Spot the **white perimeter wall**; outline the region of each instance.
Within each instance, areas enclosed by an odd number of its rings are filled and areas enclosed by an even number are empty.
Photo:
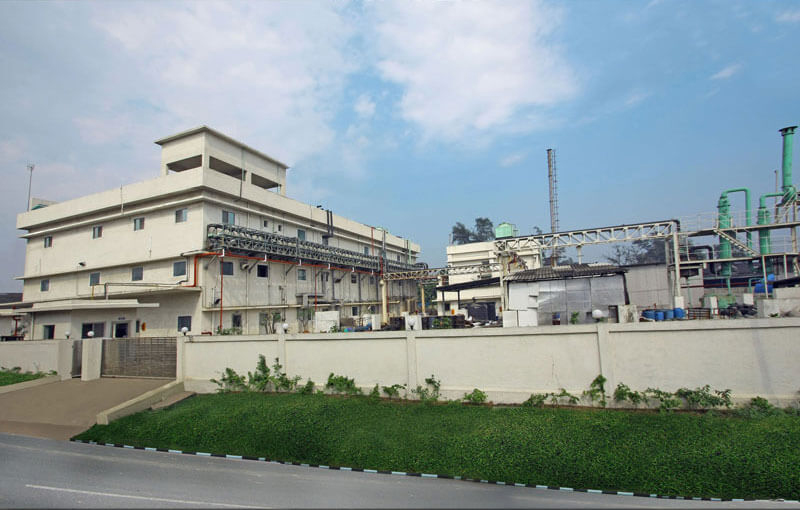
[[[191,340],[178,339],[184,350],[178,360],[188,391],[211,392],[217,388],[209,379],[218,378],[227,366],[242,374],[254,370],[259,354],[265,354],[270,367],[277,356],[289,375],[313,379],[321,389],[331,372],[353,378],[365,391],[376,385],[406,384],[413,389],[431,375],[441,380],[443,397],[457,398],[476,387],[488,393],[490,401],[518,404],[534,393],[557,392],[561,388],[579,395],[600,372],[608,379],[606,386],[609,395],[620,381],[637,391],[651,387],[669,391],[684,387],[693,388],[707,384],[716,389],[731,389],[736,400],[746,400],[758,395],[783,404],[797,401],[800,388],[800,318],[618,324],[604,324],[481,329],[225,337],[194,336]]]
[[[46,340],[44,341],[22,341],[0,342],[0,367],[10,369],[19,366],[22,372],[45,372],[56,371],[65,379],[70,377],[72,365],[72,340]]]

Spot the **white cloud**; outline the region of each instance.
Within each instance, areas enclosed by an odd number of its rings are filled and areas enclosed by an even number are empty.
[[[800,9],[793,10],[789,10],[781,12],[776,18],[776,21],[780,22],[789,23],[795,23],[800,22]]]
[[[711,80],[727,79],[739,72],[742,68],[742,64],[731,64],[721,70],[715,74],[711,76]]]
[[[506,156],[501,159],[499,163],[501,167],[508,167],[516,164],[522,161],[526,158],[526,154],[522,153],[514,153]]]
[[[456,3],[428,3],[410,2],[374,4],[377,65],[382,78],[404,87],[399,112],[404,119],[421,127],[425,136],[455,139],[471,131],[486,132],[491,129],[509,127],[523,113],[532,109],[552,106],[573,96],[577,90],[576,78],[558,48],[546,40],[559,21],[559,13],[538,2],[494,3],[472,1]]]
[[[359,116],[363,117],[368,118],[373,116],[375,111],[375,102],[366,94],[362,94],[357,100],[354,106],[354,110]]]
[[[624,103],[626,107],[632,107],[640,103],[649,97],[651,94],[650,92],[638,91],[634,91],[627,97]]]
[[[353,30],[335,4],[315,4],[312,10],[306,3],[280,2],[231,3],[206,1],[183,3],[160,3],[156,9],[151,3],[94,4],[92,23],[121,49],[118,67],[108,69],[108,76],[121,71],[131,82],[120,84],[127,92],[109,100],[111,113],[140,112],[136,105],[121,105],[129,96],[146,97],[148,103],[158,108],[148,112],[157,123],[145,126],[152,139],[202,124],[221,130],[290,164],[324,150],[336,137],[331,125],[347,76],[357,68],[351,53],[345,51]],[[88,140],[102,141],[126,135],[123,127],[103,132],[103,122],[84,117],[76,122]],[[155,128],[167,131],[154,133]]]

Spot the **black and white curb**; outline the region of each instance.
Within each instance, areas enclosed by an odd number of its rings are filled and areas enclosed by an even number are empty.
[[[72,442],[102,446],[179,454],[266,462],[274,464],[290,465],[323,469],[380,474],[456,480],[504,486],[521,487],[555,490],[565,492],[579,492],[611,495],[695,501],[742,502],[753,501],[762,501],[794,503],[799,503],[799,500],[763,500],[730,498],[696,497],[651,494],[645,493],[575,488],[510,482],[491,480],[467,478],[459,476],[369,469],[322,465],[270,459],[265,457],[184,451],[180,450],[126,445],[113,443],[104,443],[71,439]]]

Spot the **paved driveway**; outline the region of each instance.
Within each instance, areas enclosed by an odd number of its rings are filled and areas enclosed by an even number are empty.
[[[68,439],[92,426],[99,412],[117,405],[171,381],[166,379],[102,378],[94,381],[84,381],[73,379],[0,394],[0,432],[52,439]]]

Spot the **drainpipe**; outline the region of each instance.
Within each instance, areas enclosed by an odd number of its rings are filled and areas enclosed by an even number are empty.
[[[220,270],[220,289],[219,318],[219,330],[221,335],[223,327],[223,290],[224,280],[223,259],[225,255],[225,249],[223,248],[222,252],[219,258]]]
[[[782,189],[783,197],[782,205],[787,203],[797,193],[792,183],[792,161],[793,135],[797,126],[790,126],[779,130],[783,138],[782,165]]]

